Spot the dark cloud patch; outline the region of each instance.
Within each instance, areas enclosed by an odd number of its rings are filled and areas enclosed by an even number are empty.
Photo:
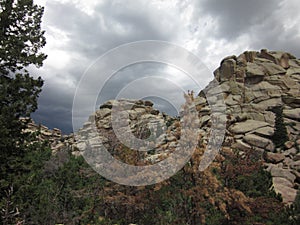
[[[43,92],[42,92],[38,102],[38,109],[32,116],[37,123],[41,123],[51,129],[56,128],[60,129],[66,134],[73,132],[72,129],[72,111],[71,113],[72,105],[72,98],[73,100],[72,94],[65,90],[59,90],[53,87],[47,85],[43,88]]]
[[[161,74],[166,65],[155,63],[137,63],[139,64],[130,65],[113,74],[109,78],[104,85],[103,88],[99,94],[97,102],[97,106],[108,100],[117,98],[118,95],[121,90],[132,82],[138,79],[140,79],[147,76],[151,76]],[[146,87],[142,87],[140,88],[144,88]]]
[[[177,35],[176,31],[177,25],[168,21],[168,13],[160,20],[159,12],[155,10],[148,4],[142,2],[124,1],[117,4],[113,1],[105,1],[95,7],[95,12],[91,16],[82,11],[74,4],[66,2],[67,3],[53,2],[49,1],[46,6],[47,10],[46,16],[47,21],[51,21],[50,26],[54,26],[67,33],[70,40],[65,49],[70,52],[76,52],[83,55],[89,59],[93,59],[100,56],[106,51],[119,45],[134,41],[149,39],[154,40],[169,40],[173,38]]]
[[[52,108],[50,111],[48,107],[44,105],[40,105],[39,108],[39,113],[35,113],[31,116],[36,123],[45,125],[46,126],[51,129],[56,128],[57,128],[61,129],[64,134],[69,134],[73,132],[71,121],[71,120],[67,119],[72,117],[72,114],[68,109],[64,108]]]
[[[203,15],[208,15],[217,20],[217,28],[214,35],[219,38],[223,38],[229,40],[234,40],[241,35],[249,32],[249,28],[258,24],[264,23],[265,20],[269,17],[271,17],[275,10],[278,10],[280,1],[278,0],[249,0],[245,1],[241,0],[204,0],[199,2],[199,9],[198,13]]]

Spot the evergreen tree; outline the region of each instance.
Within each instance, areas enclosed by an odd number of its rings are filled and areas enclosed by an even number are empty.
[[[44,33],[41,29],[41,19],[44,11],[43,7],[38,6],[34,4],[33,0],[0,0],[0,153],[0,195],[5,197],[5,193],[13,186],[18,175],[22,173],[24,169],[24,165],[22,162],[25,152],[29,151],[27,146],[30,141],[30,135],[23,132],[27,120],[21,120],[22,117],[29,117],[31,113],[37,109],[37,99],[44,81],[40,77],[36,79],[29,75],[27,67],[31,65],[38,67],[42,66],[43,61],[47,56],[39,51],[46,43]],[[4,204],[0,199],[0,208]],[[17,191],[15,187],[13,191]]]
[[[12,156],[16,154],[20,154],[23,148],[24,136],[22,130],[24,127],[19,117],[27,117],[37,109],[37,99],[42,87],[43,83],[41,78],[34,79],[25,68],[30,65],[41,66],[43,61],[47,57],[38,50],[45,45],[44,31],[41,30],[41,20],[43,13],[43,8],[34,4],[32,0],[24,0],[20,1],[14,0],[1,0],[0,3],[0,146],[1,154],[0,162],[3,170],[3,165],[7,165],[7,157]]]
[[[275,146],[279,148],[283,147],[285,142],[288,141],[288,137],[286,128],[284,123],[283,116],[283,110],[282,106],[276,106],[278,107],[274,107],[272,110],[275,114],[275,130],[272,139]]]
[[[47,56],[39,51],[46,43],[44,35],[44,31],[41,30],[41,19],[44,11],[43,7],[34,4],[32,0],[0,0],[0,72],[1,76],[18,71],[23,70],[29,65],[42,66],[43,61]]]

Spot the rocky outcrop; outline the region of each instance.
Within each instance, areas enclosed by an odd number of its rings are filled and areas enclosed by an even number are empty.
[[[223,91],[224,102],[226,106],[227,124],[227,135],[223,146],[228,146],[236,149],[241,152],[249,150],[260,152],[265,163],[267,170],[271,172],[275,191],[281,194],[285,203],[290,203],[294,201],[299,185],[299,157],[295,157],[299,154],[300,147],[300,60],[288,53],[284,52],[275,52],[264,50],[260,52],[245,52],[237,57],[235,56],[226,57],[221,63],[220,67],[214,72],[215,78],[219,83]],[[275,115],[272,109],[277,106],[283,107],[283,115],[289,141],[281,148],[276,148],[272,141],[272,137],[275,130]],[[200,117],[206,115],[205,123],[201,129],[205,130],[209,130],[206,126],[210,124],[209,113],[212,107],[205,101],[207,93],[211,93],[214,88],[211,83],[204,91],[201,91],[195,102],[202,103],[197,105]]]
[[[52,130],[45,126],[40,124],[36,124],[33,120],[29,119],[31,120],[27,123],[27,128],[23,131],[35,134],[39,140],[43,142],[46,141],[50,144],[50,146],[54,153],[58,151],[67,149],[71,151],[74,151],[75,147],[74,142],[75,144],[74,134],[64,135],[60,129],[56,128],[52,129]],[[27,120],[24,117],[23,121]]]
[[[145,151],[140,156],[140,160],[144,162],[147,161],[153,163],[157,162],[167,157],[169,153],[175,150],[179,136],[177,132],[177,127],[178,119],[169,116],[153,108],[153,103],[149,101],[124,99],[122,100],[111,100],[105,103],[93,114],[89,118],[88,122],[86,122],[76,135],[77,145],[78,152],[73,154],[82,154],[88,147],[93,148],[97,148],[103,144],[106,149],[111,149],[113,144],[110,140],[113,139],[117,140],[121,139],[123,144],[130,146],[130,143],[125,143],[131,138],[135,138],[145,140],[149,143],[148,149],[152,151]],[[99,139],[93,137],[100,134],[101,143],[99,143]],[[117,132],[118,137],[115,137]]]
[[[238,56],[230,56],[223,59],[220,66],[214,73],[215,79],[193,99],[199,118],[199,147],[208,145],[210,138],[218,139],[218,131],[223,130],[222,123],[226,124],[225,138],[222,146],[221,153],[230,149],[236,149],[242,156],[247,150],[260,155],[266,168],[271,174],[273,178],[273,186],[276,192],[282,194],[283,202],[288,204],[294,202],[300,182],[300,60],[288,53],[263,50],[259,52],[249,50]],[[169,156],[176,148],[180,139],[180,123],[178,118],[171,117],[153,108],[153,103],[149,101],[135,100],[127,100],[112,100],[105,103],[96,111],[76,134],[76,147],[73,153],[79,155],[88,147],[95,147],[104,145],[107,149],[111,149],[116,136],[112,136],[113,122],[116,118],[112,118],[114,108],[122,106],[117,122],[126,143],[126,135],[133,135],[139,139],[149,139],[149,135],[155,131],[155,141],[148,141],[152,147],[152,151],[146,151],[138,158],[143,162],[155,163]],[[275,121],[276,117],[273,109],[278,106],[283,108],[282,115],[287,132],[288,140],[281,148],[276,147],[271,139],[276,131]],[[44,135],[53,135],[53,131],[49,132],[45,128]],[[65,145],[59,142],[58,146]],[[95,136],[100,135],[100,139]]]

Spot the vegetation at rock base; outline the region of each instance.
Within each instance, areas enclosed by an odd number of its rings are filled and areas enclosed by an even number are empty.
[[[226,160],[220,158],[211,169],[201,173],[197,171],[197,159],[201,154],[199,149],[188,164],[173,177],[161,183],[144,187],[137,187],[123,186],[106,180],[93,171],[82,157],[74,157],[66,150],[53,155],[50,149],[37,143],[26,154],[24,158],[24,172],[15,178],[13,189],[1,200],[2,214],[2,224],[14,224],[18,221],[24,221],[24,224],[54,224],[58,223],[69,224],[127,224],[131,223],[142,224],[252,224],[296,224],[296,216],[299,211],[299,199],[292,208],[284,210],[284,207],[274,192],[269,190],[270,182],[270,177],[265,171],[261,170],[260,164],[248,157],[241,159],[235,154],[227,155]],[[246,179],[249,185],[243,185]],[[239,164],[232,164],[238,160]],[[216,179],[216,173],[220,180]]]

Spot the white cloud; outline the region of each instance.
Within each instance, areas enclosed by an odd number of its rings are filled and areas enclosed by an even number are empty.
[[[69,62],[70,62],[71,56],[66,52],[62,50],[53,49],[55,50],[50,50],[48,54],[49,54],[48,58],[45,64],[45,66],[48,66],[57,70],[59,70],[64,69]]]

